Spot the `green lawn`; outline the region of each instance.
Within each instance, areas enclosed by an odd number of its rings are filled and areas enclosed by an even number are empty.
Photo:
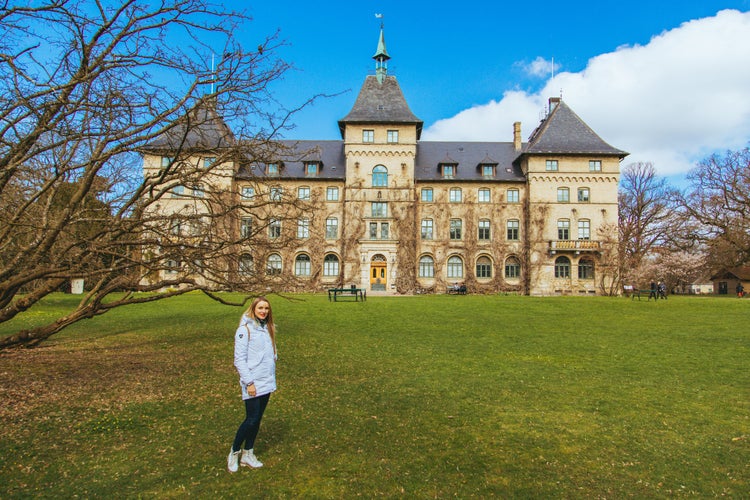
[[[369,299],[364,303],[329,303],[324,296],[300,296],[291,301],[271,298],[279,331],[278,390],[271,399],[255,449],[265,468],[229,474],[225,468],[230,444],[243,413],[232,357],[233,333],[241,312],[196,295],[120,310],[77,325],[40,348],[0,354],[0,498],[41,497],[264,497],[281,498],[418,497],[582,498],[750,496],[750,300],[709,297],[671,297],[658,303],[606,297],[432,296]],[[73,297],[60,295],[46,302],[49,312],[63,308]]]

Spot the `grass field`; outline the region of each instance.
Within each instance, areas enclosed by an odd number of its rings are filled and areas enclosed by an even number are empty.
[[[324,296],[301,296],[292,301],[271,298],[279,331],[278,391],[272,396],[255,449],[265,468],[227,473],[226,456],[243,412],[232,356],[233,333],[241,312],[194,295],[116,311],[74,326],[41,348],[0,353],[0,498],[147,497],[337,498],[364,497],[636,498],[750,496],[750,300],[709,297],[671,297],[658,303],[606,297],[432,296],[369,299],[366,303],[329,303]],[[31,322],[65,308],[72,297],[60,295],[49,300]],[[2,334],[17,325],[0,325]]]

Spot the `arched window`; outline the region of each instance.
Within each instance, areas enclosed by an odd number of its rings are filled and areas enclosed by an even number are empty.
[[[570,266],[571,264],[569,258],[562,256],[555,259],[555,278],[570,278]]]
[[[239,257],[238,269],[240,276],[249,276],[253,274],[254,268],[254,262],[253,257],[247,254],[244,254]]]
[[[594,262],[590,259],[586,258],[582,258],[578,264],[578,279],[594,279]]]
[[[463,262],[461,258],[457,256],[453,256],[448,259],[447,264],[447,276],[449,279],[454,278],[463,278],[464,274],[463,269]]]
[[[419,261],[419,277],[430,278],[434,278],[434,259],[430,256],[422,256]]]
[[[311,264],[310,257],[305,254],[299,254],[295,259],[295,272],[294,270],[296,276],[310,276],[311,272]]]
[[[279,254],[270,254],[267,260],[267,274],[273,275],[277,275],[281,274],[282,268],[282,260]]]
[[[336,255],[332,254],[327,254],[324,259],[324,276],[339,276],[339,259]]]
[[[372,187],[388,187],[388,173],[386,168],[382,165],[378,165],[373,168],[372,173]]]
[[[486,256],[480,256],[476,262],[476,278],[492,278],[492,263],[490,259]]]
[[[520,277],[520,270],[521,268],[519,260],[515,257],[509,257],[505,262],[505,279],[516,279]]]

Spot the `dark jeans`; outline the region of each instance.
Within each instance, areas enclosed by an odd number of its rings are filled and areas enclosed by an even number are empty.
[[[255,440],[259,430],[262,417],[270,397],[270,394],[260,396],[244,400],[246,412],[246,418],[239,427],[231,449],[236,452],[240,450],[244,441],[244,449],[253,449]]]

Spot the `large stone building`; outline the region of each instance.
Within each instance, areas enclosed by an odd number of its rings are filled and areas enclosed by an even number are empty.
[[[381,30],[375,58],[376,74],[367,76],[350,112],[338,122],[342,140],[308,141],[280,141],[276,153],[224,163],[215,169],[216,179],[211,189],[222,189],[242,203],[262,197],[270,202],[232,223],[234,233],[248,238],[237,248],[236,263],[238,273],[261,269],[267,280],[288,278],[296,290],[320,291],[333,286],[355,285],[381,294],[445,292],[447,286],[457,282],[466,285],[470,292],[489,293],[507,291],[534,295],[610,293],[617,264],[617,236],[619,163],[627,154],[607,144],[559,98],[549,98],[549,111],[524,144],[519,123],[508,125],[508,142],[421,142],[423,122],[412,112],[396,78],[387,72],[388,55]],[[203,106],[202,127],[184,142],[196,163],[213,161],[215,149],[233,137],[214,107]],[[168,139],[156,140],[144,154],[145,175],[153,175],[170,156]],[[273,202],[291,196],[307,204],[308,210],[294,219],[273,216]],[[160,210],[170,211],[183,204],[180,200],[159,204]],[[283,244],[272,244],[286,234]]]

